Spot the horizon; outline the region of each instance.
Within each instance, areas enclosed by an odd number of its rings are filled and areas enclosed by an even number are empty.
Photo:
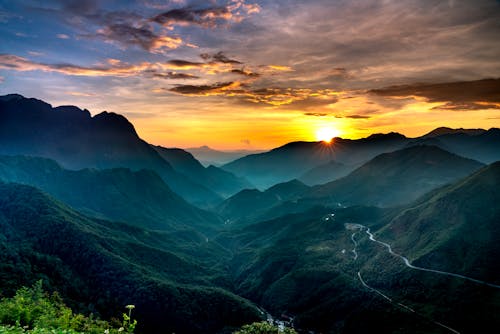
[[[35,2],[25,0],[13,2],[0,1],[0,35],[4,42],[0,48],[0,96],[12,92],[46,101],[53,105],[73,105],[90,110],[93,116],[103,110],[124,115],[133,124],[140,137],[151,143],[167,147],[191,148],[205,145],[218,150],[266,150],[296,141],[318,141],[333,137],[357,139],[377,133],[397,132],[409,137],[418,137],[438,127],[487,129],[497,126],[500,118],[500,47],[498,43],[500,2],[484,0],[469,3],[451,0],[442,2],[400,1],[345,2],[323,0],[277,3],[265,0],[218,0],[203,2],[193,0],[106,2],[96,0]]]
[[[185,150],[204,149],[208,149],[223,152],[243,152],[248,151],[251,155],[255,152],[264,152],[287,145],[291,143],[300,142],[318,143],[322,142],[326,145],[332,145],[334,140],[337,139],[352,140],[365,139],[371,136],[378,135],[385,135],[393,133],[402,135],[409,139],[415,139],[426,135],[438,129],[447,129],[460,131],[461,130],[481,130],[488,131],[494,129],[498,129],[500,128],[495,126],[488,128],[455,128],[444,125],[438,126],[426,132],[413,136],[409,136],[397,130],[390,130],[386,132],[375,132],[356,137],[340,136],[330,137],[324,139],[308,140],[293,140],[279,144],[276,146],[265,148],[250,148],[246,147],[229,149],[220,148],[201,143],[196,146],[183,147],[173,146],[165,146],[154,142],[150,142],[144,138],[142,138],[135,125],[125,114],[115,113],[126,118],[132,125],[141,139],[146,140],[150,145],[161,146],[167,148],[177,148]],[[77,107],[82,110],[87,110],[92,117],[104,112],[111,112],[106,110],[98,112],[93,112],[85,108],[81,108],[80,106],[68,104],[62,105],[54,105],[51,103],[35,97],[27,97],[17,93],[8,93],[10,94],[0,95],[0,97],[11,95],[19,95],[24,98],[29,99],[35,99],[50,104],[53,108],[67,106]]]

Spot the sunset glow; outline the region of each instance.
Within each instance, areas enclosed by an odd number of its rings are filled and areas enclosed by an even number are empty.
[[[498,1],[461,2],[447,1],[432,3],[413,1],[340,2],[327,0],[279,2],[263,0],[218,0],[210,2],[181,1],[150,1],[110,2],[88,1],[50,1],[33,3],[29,1],[0,1],[0,33],[3,42],[0,48],[0,94],[15,93],[44,100],[54,105],[76,105],[96,114],[104,110],[123,114],[133,123],[141,137],[152,143],[172,147],[189,147],[205,145],[220,149],[268,149],[293,141],[312,141],[338,135],[354,139],[375,133],[396,131],[408,136],[419,136],[439,126],[485,128],[497,127],[500,116],[500,60],[499,27],[497,21],[500,5]],[[334,123],[333,130],[318,130]]]
[[[329,143],[334,138],[339,136],[339,131],[331,127],[321,127],[323,128],[319,128],[316,132],[316,139],[319,141],[323,141]]]

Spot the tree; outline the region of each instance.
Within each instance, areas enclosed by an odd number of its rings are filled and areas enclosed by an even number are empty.
[[[248,325],[244,325],[241,329],[232,334],[298,334],[295,330],[291,328],[285,328],[281,330],[277,327],[272,325],[267,322],[263,321],[264,322],[256,322]]]

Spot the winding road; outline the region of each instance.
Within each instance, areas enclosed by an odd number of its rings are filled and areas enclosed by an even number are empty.
[[[495,284],[484,281],[466,276],[459,274],[443,271],[432,269],[415,266],[411,264],[409,260],[405,257],[393,251],[391,245],[384,242],[378,240],[374,238],[374,235],[370,231],[370,229],[363,226],[362,228],[365,228],[365,231],[371,241],[375,242],[382,245],[386,247],[391,255],[398,257],[403,260],[406,266],[412,269],[422,271],[430,272],[438,274],[450,276],[459,278],[474,282],[480,284],[489,286],[495,288],[500,289],[500,285]]]
[[[355,247],[350,251],[354,254],[353,261],[358,260],[358,253],[357,251],[358,243],[355,238],[356,234],[363,231],[368,235],[370,241],[377,243],[385,247],[390,254],[401,259],[407,267],[416,270],[429,272],[458,278],[470,281],[476,283],[489,286],[495,288],[500,288],[500,285],[495,284],[473,278],[467,276],[449,272],[415,266],[404,256],[394,252],[390,244],[375,239],[374,235],[370,232],[370,228],[359,224],[345,224],[345,229],[356,231],[351,234],[351,240]],[[368,285],[363,278],[359,270],[357,274],[359,280],[364,287],[377,294],[391,303],[419,316],[426,318],[433,323],[456,334],[461,334],[458,331],[440,322],[430,319],[426,316],[416,311],[412,308],[399,302],[397,302],[382,292]]]

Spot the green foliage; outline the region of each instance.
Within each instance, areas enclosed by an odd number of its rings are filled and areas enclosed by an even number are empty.
[[[12,298],[3,298],[0,302],[0,334],[6,333],[11,334],[25,333],[36,334],[52,333],[56,334],[63,333],[70,334],[74,333],[107,334],[132,334],[137,324],[136,319],[132,320],[131,312],[134,307],[133,305],[127,305],[128,314],[123,314],[123,320],[119,328],[113,327],[108,322],[96,319],[91,316],[87,317],[81,314],[76,314],[69,308],[64,303],[57,293],[50,295],[43,290],[42,285],[42,281],[40,280],[30,288],[26,287],[20,288]]]
[[[264,321],[265,322],[257,322],[247,325],[245,325],[239,330],[233,333],[235,334],[282,334],[295,334],[297,333],[294,329],[286,327],[283,330]]]

